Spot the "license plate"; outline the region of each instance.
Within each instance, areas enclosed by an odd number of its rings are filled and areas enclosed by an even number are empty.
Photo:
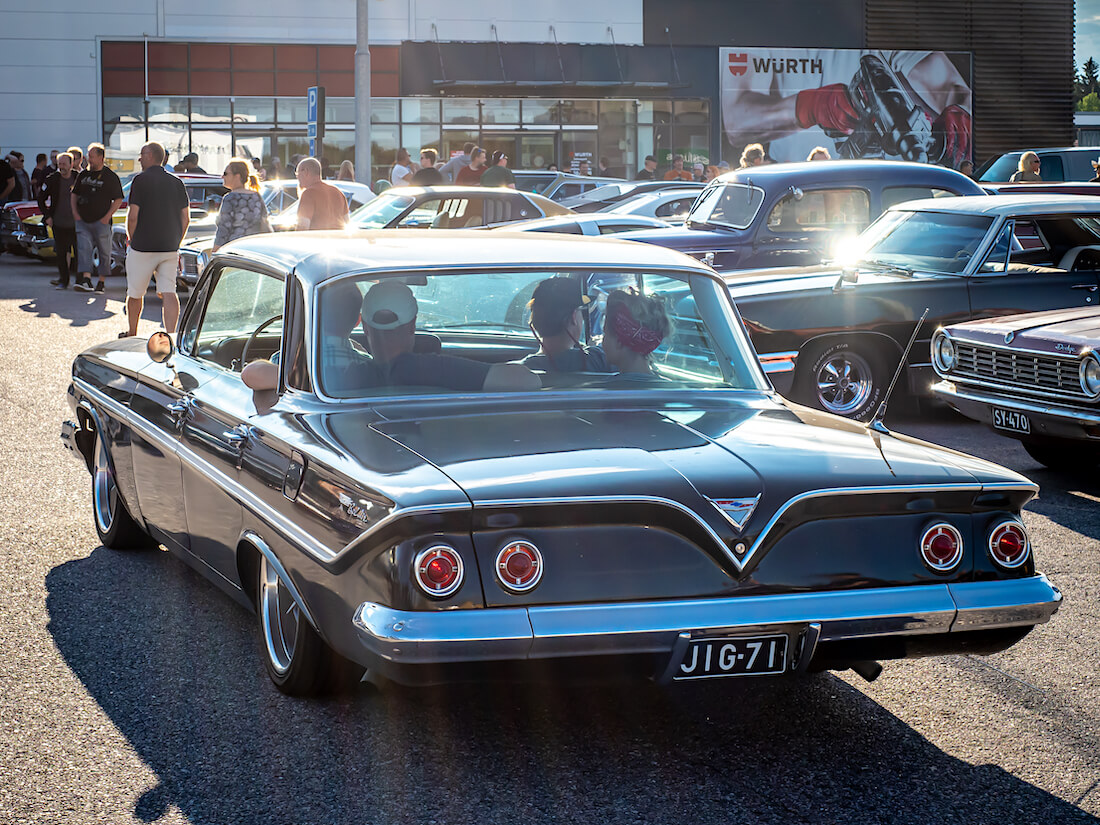
[[[1019,412],[993,407],[992,412],[993,416],[992,420],[994,428],[1014,432],[1026,434],[1030,434],[1030,423],[1028,417],[1024,414]]]
[[[735,676],[783,674],[786,670],[787,635],[769,636],[714,638],[699,639],[689,642],[683,657],[673,673],[673,680],[686,680]]]

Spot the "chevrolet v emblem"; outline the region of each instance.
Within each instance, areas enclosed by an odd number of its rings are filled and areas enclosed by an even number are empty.
[[[718,508],[733,526],[740,531],[753,513],[760,499],[759,495],[749,498],[723,499],[707,499]]]

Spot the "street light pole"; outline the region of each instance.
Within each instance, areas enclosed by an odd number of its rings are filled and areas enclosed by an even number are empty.
[[[368,31],[368,0],[356,0],[357,15],[356,28],[355,75],[355,160],[356,177],[359,182],[371,185],[371,156],[370,121],[371,93],[370,82],[371,76]]]

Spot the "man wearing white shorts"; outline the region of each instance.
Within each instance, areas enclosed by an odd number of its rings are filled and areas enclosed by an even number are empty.
[[[142,147],[138,158],[143,171],[135,177],[131,187],[127,220],[129,248],[126,261],[128,329],[118,337],[136,336],[143,305],[143,298],[151,280],[155,275],[157,292],[162,296],[162,319],[165,330],[171,335],[175,332],[179,314],[179,301],[175,291],[175,282],[178,264],[178,250],[189,224],[189,200],[182,181],[162,168],[166,151],[160,143],[150,142]]]

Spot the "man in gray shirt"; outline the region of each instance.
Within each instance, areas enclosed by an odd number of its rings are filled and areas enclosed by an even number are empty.
[[[460,170],[471,164],[471,153],[477,144],[470,142],[464,143],[463,154],[453,157],[442,166],[439,170],[446,182],[454,183]]]

